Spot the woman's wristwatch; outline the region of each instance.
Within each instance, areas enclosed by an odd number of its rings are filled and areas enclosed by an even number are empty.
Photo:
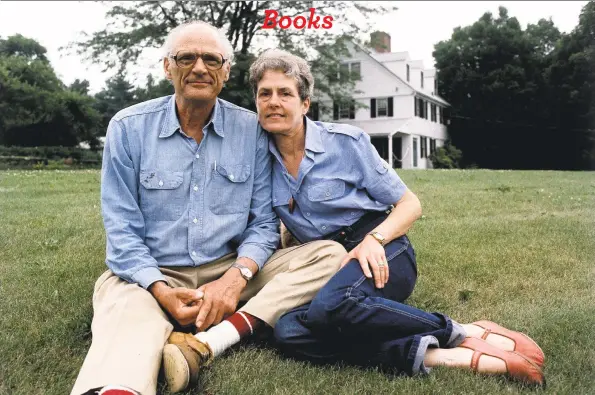
[[[367,234],[371,236],[376,240],[383,246],[385,245],[386,238],[384,236],[377,232],[374,231]]]

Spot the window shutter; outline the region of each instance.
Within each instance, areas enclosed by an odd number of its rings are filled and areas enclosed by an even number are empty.
[[[333,120],[338,120],[339,116],[339,110],[338,105],[337,103],[333,103]]]
[[[389,117],[393,117],[393,97],[389,97],[388,100],[388,115]]]
[[[370,114],[371,118],[375,118],[376,116],[376,99],[374,98],[372,98],[370,107],[371,111]]]
[[[349,118],[351,119],[355,119],[355,106],[354,101],[351,101],[349,111]]]

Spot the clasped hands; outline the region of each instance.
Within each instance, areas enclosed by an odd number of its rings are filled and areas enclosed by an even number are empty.
[[[204,285],[195,290],[181,287],[173,289],[163,282],[159,282],[152,284],[149,290],[164,309],[181,325],[185,327],[194,324],[199,331],[203,331],[212,325],[218,324],[225,318],[235,312],[240,299],[241,293],[247,282],[241,276],[236,275],[235,271],[226,272],[221,278]]]

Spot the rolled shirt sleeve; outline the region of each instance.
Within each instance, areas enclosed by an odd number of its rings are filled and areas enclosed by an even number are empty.
[[[114,274],[131,283],[137,283],[145,289],[157,281],[166,281],[159,269],[157,262],[150,254],[150,249],[144,244],[145,226],[145,221],[139,207],[138,194],[138,177],[134,168],[130,153],[129,143],[123,126],[119,121],[112,119],[108,127],[104,149],[101,177],[101,209],[107,238],[106,249],[106,265]]]
[[[247,226],[240,238],[240,244],[238,248],[238,257],[244,257],[252,259],[261,269],[279,245],[280,238],[279,229],[280,221],[272,207],[272,183],[271,179],[272,165],[272,158],[268,149],[268,139],[266,134],[258,125],[259,133],[256,152],[254,183]]]

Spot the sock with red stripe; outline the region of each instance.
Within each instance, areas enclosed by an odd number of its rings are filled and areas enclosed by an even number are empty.
[[[220,324],[216,325],[204,332],[201,332],[195,335],[197,339],[204,343],[207,343],[213,351],[214,357],[218,356],[228,348],[239,342],[243,338],[252,334],[265,323],[261,320],[245,312],[239,311],[222,321]]]

